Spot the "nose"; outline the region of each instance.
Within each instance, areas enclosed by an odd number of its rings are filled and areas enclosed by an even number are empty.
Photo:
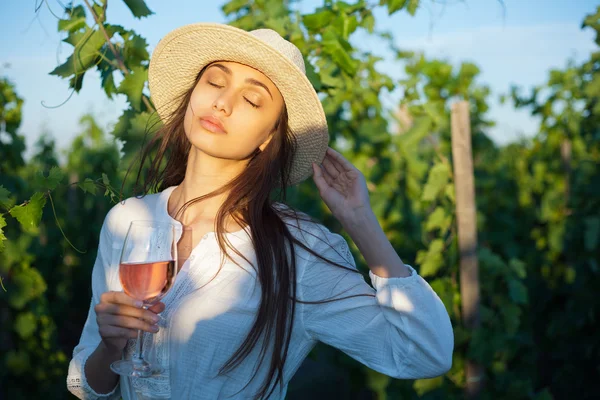
[[[219,112],[224,112],[228,116],[231,112],[231,101],[230,96],[229,96],[225,93],[221,93],[214,101],[212,107],[214,111]]]

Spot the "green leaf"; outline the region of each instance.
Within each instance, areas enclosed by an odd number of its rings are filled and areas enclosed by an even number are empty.
[[[244,7],[248,6],[248,1],[246,0],[232,0],[225,4],[222,8],[223,13],[227,16],[233,13],[238,11]]]
[[[431,133],[432,122],[431,118],[427,116],[423,116],[416,119],[413,124],[412,127],[405,132],[401,134],[396,136],[399,144],[408,149],[412,150],[426,137]]]
[[[363,18],[362,23],[363,27],[367,30],[368,33],[373,33],[374,31],[375,24],[375,20],[372,14],[369,14]]]
[[[390,381],[390,377],[386,375],[371,369],[366,369],[367,374],[367,387],[377,392],[385,389],[389,385]]]
[[[388,15],[392,15],[393,14],[404,7],[405,7],[406,4],[408,0],[390,0],[387,2],[388,10]]]
[[[112,134],[117,138],[124,142],[122,150],[127,157],[136,153],[143,144],[145,136],[153,134],[160,126],[161,122],[157,114],[148,112],[136,113],[133,110],[129,109],[122,114],[114,128]]]
[[[438,228],[441,232],[445,232],[449,227],[451,223],[451,217],[446,215],[445,210],[441,207],[437,207],[429,216],[426,223],[426,231],[430,232]]]
[[[442,375],[438,377],[429,379],[419,379],[414,381],[413,387],[415,391],[419,396],[419,397],[423,397],[427,393],[436,389],[442,386],[444,379]]]
[[[335,14],[329,10],[324,10],[319,12],[302,16],[302,22],[306,28],[312,31],[319,31],[329,25],[335,16]]]
[[[14,205],[14,199],[10,197],[10,192],[5,188],[1,185],[0,186],[0,206],[1,206],[8,209]]]
[[[112,201],[115,195],[113,188],[110,186],[110,182],[108,176],[104,173],[102,173],[102,181],[105,186],[105,191],[104,196],[106,196],[110,195]]]
[[[417,263],[420,264],[419,274],[424,277],[434,275],[439,269],[443,264],[443,256],[442,252],[444,248],[444,241],[441,239],[436,239],[431,242],[428,251],[419,251],[417,255]]]
[[[34,314],[30,312],[21,312],[17,317],[14,326],[15,331],[17,332],[22,339],[26,339],[32,336],[37,328],[37,322],[36,318]]]
[[[141,111],[142,95],[143,89],[148,77],[148,70],[144,67],[134,67],[131,73],[126,76],[121,83],[118,88],[119,93],[122,93],[126,95],[129,102],[136,111]]]
[[[55,167],[52,167],[47,178],[45,178],[45,182],[44,183],[46,188],[50,190],[54,190],[61,182],[64,179],[65,175],[61,168],[57,166],[53,166]]]
[[[66,7],[65,12],[68,14],[68,18],[63,19],[59,19],[58,24],[58,30],[68,32],[77,30],[85,26],[86,16],[84,7],[82,5],[78,5],[78,6],[71,8]]]
[[[348,50],[352,48],[344,39],[338,36],[332,28],[328,28],[323,34],[322,47],[324,53],[329,55],[336,64],[345,72],[350,76],[354,76],[357,68],[356,63],[348,53]]]
[[[420,1],[421,0],[409,0],[409,4],[408,5],[407,10],[411,16],[414,16],[419,5]]]
[[[25,268],[27,269],[17,271],[13,276],[11,288],[13,289],[8,292],[9,298],[9,304],[16,309],[20,310],[24,308],[28,302],[42,295],[47,289],[47,284],[39,272],[39,271],[33,268]]]
[[[511,259],[509,263],[509,265],[511,268],[516,274],[520,279],[524,279],[526,276],[526,267],[525,263],[519,260],[515,259]]]
[[[445,187],[447,185],[450,174],[449,168],[446,163],[439,162],[432,167],[429,174],[428,180],[423,191],[422,200],[425,201],[433,201],[436,197]]]
[[[4,234],[3,228],[7,225],[5,220],[3,214],[0,214],[0,252],[2,252],[3,251],[5,247],[4,242],[6,240],[6,236]]]
[[[144,38],[136,34],[132,34],[130,38],[124,41],[123,55],[125,62],[125,64],[132,68],[138,66],[142,66],[142,63],[149,60],[149,54],[147,48],[148,44]]]
[[[431,287],[436,293],[442,301],[447,311],[452,318],[453,308],[454,289],[450,278],[439,278],[429,282]]]
[[[305,63],[306,75],[309,80],[317,92],[321,89],[322,85],[319,75],[315,70],[315,69],[311,63],[306,59],[304,61]]]
[[[78,35],[75,44],[75,48],[73,54],[61,65],[55,68],[50,74],[66,78],[75,75],[75,78],[82,78],[84,73],[95,64],[100,54],[100,50],[105,43],[105,38],[102,32],[98,30],[92,31],[88,29],[84,34]],[[72,79],[70,86],[76,88],[76,90],[80,89],[81,85],[76,79]]]
[[[349,16],[345,14],[340,14],[333,20],[332,25],[344,40],[348,40],[349,36],[355,31],[358,26],[358,21],[355,15]]]
[[[83,182],[79,182],[78,185],[85,193],[90,193],[94,196],[96,194],[96,190],[97,188],[95,183],[92,179],[88,178],[86,178]]]
[[[86,26],[86,20],[85,16],[79,17],[75,16],[70,19],[59,19],[58,26],[58,30],[66,32],[75,31]]]
[[[527,290],[524,284],[518,280],[514,279],[508,280],[508,285],[509,295],[511,299],[514,303],[521,304],[527,304],[528,298]]]
[[[135,17],[140,19],[147,16],[154,14],[147,6],[144,0],[123,0],[134,16]]]
[[[27,204],[16,206],[10,209],[10,214],[19,221],[24,230],[31,233],[37,233],[39,224],[42,216],[42,212],[46,202],[46,198],[43,193],[35,192]]]
[[[449,183],[444,190],[445,194],[449,200],[453,203],[455,203],[455,187],[454,183]]]

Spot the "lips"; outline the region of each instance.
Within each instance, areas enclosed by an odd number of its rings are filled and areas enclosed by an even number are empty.
[[[219,119],[212,116],[206,116],[200,118],[200,124],[202,127],[210,132],[218,134],[226,134],[226,132],[223,126],[223,125]]]

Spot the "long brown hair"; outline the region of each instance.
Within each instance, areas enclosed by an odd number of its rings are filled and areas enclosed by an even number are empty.
[[[224,233],[225,220],[229,216],[241,226],[249,225],[258,266],[257,273],[261,289],[261,300],[254,323],[247,336],[239,348],[219,370],[219,374],[227,373],[237,367],[251,352],[261,337],[274,338],[271,360],[267,376],[254,399],[269,398],[278,383],[283,390],[283,368],[287,357],[295,314],[295,301],[307,304],[319,304],[359,296],[373,296],[369,294],[356,295],[340,298],[331,298],[314,302],[302,301],[296,298],[296,267],[295,246],[299,246],[324,261],[352,272],[361,273],[354,269],[327,259],[313,251],[304,243],[293,236],[288,228],[288,221],[295,221],[295,226],[310,234],[301,227],[300,221],[317,222],[288,206],[284,208],[276,206],[276,202],[285,204],[292,160],[296,147],[295,135],[289,130],[287,111],[285,106],[276,124],[272,139],[263,151],[257,150],[252,154],[247,166],[241,174],[217,190],[186,202],[177,214],[195,203],[227,192],[227,196],[216,217],[216,233],[219,246],[225,257],[230,257],[228,249],[247,260],[240,252],[231,245]],[[191,144],[185,134],[183,120],[194,88],[208,66],[199,72],[189,90],[181,95],[175,110],[140,153],[134,192],[143,195],[164,190],[169,187],[179,185],[184,179]],[[265,339],[261,348],[259,366],[263,363],[271,341]],[[252,376],[251,381],[256,375],[257,369]]]

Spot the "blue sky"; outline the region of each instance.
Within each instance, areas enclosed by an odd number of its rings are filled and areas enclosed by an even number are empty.
[[[455,64],[465,61],[475,62],[481,68],[480,82],[490,86],[493,94],[489,116],[498,125],[487,133],[498,143],[503,144],[536,132],[537,122],[525,112],[513,110],[511,106],[498,104],[497,96],[507,92],[511,84],[518,84],[526,89],[546,81],[550,68],[563,68],[569,58],[579,61],[585,60],[595,48],[592,31],[579,29],[583,17],[594,10],[599,2],[590,0],[504,0],[504,8],[498,0],[447,0],[445,7],[440,1],[422,0],[423,5],[414,18],[402,12],[389,17],[383,8],[376,12],[376,27],[393,33],[399,47],[409,50],[422,50],[429,57],[446,59]],[[6,76],[16,84],[17,91],[25,100],[21,133],[26,137],[29,151],[40,133],[45,130],[55,136],[59,148],[66,148],[80,129],[78,119],[86,112],[92,111],[104,127],[110,129],[127,105],[123,96],[111,101],[102,93],[97,73],[86,74],[82,91],[66,101],[70,94],[67,81],[47,74],[71,54],[71,46],[61,42],[62,37],[57,31],[57,21],[50,11],[60,15],[61,8],[56,0],[49,0],[35,14],[35,5],[43,0],[0,0],[0,76]],[[134,18],[121,0],[109,0],[108,21],[133,29],[147,39],[150,52],[161,37],[176,27],[193,22],[226,22],[220,9],[224,1],[173,0],[167,1],[145,0],[156,15],[140,20]],[[402,77],[401,65],[390,62],[382,62],[379,69],[395,78]],[[294,6],[303,12],[311,12],[323,1],[304,0]],[[378,42],[367,43],[375,52],[385,56],[385,48]],[[394,104],[400,93],[396,92],[385,97],[386,104]]]

